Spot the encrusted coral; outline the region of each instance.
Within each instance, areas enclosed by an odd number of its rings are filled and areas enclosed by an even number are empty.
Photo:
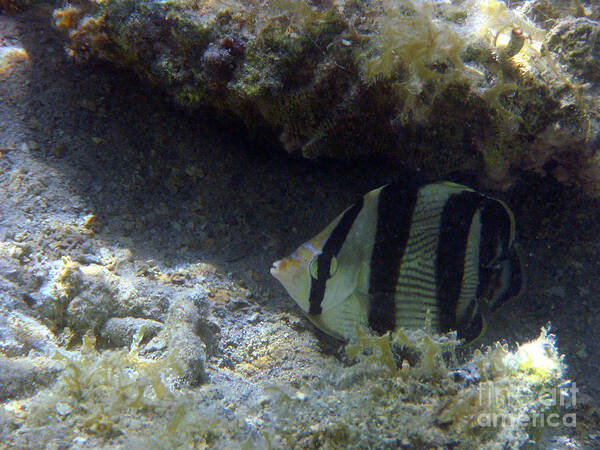
[[[600,81],[600,75],[599,71],[600,65],[600,23],[587,18],[578,18],[574,19],[562,21],[555,26],[549,33],[548,45],[549,49],[556,52],[562,62],[567,65],[573,70],[573,74],[580,80],[584,80],[595,83]]]
[[[439,176],[458,169],[479,169],[492,187],[502,188],[512,184],[520,170],[550,170],[562,182],[581,185],[591,194],[600,193],[600,175],[593,145],[598,133],[598,102],[593,93],[597,86],[582,86],[574,79],[583,68],[574,61],[557,64],[556,57],[566,53],[555,41],[560,32],[549,33],[524,14],[534,8],[527,2],[520,11],[499,0],[469,0],[461,2],[440,2],[432,0],[381,0],[358,3],[351,1],[313,3],[303,0],[255,1],[211,2],[155,2],[124,0],[93,2],[86,0],[55,11],[56,25],[68,31],[70,53],[81,60],[96,55],[130,67],[162,87],[180,103],[192,108],[203,104],[235,112],[252,128],[270,127],[279,133],[281,143],[287,151],[301,151],[306,157],[330,156],[350,158],[366,154],[384,155]],[[585,17],[576,32],[583,48],[592,46],[596,33],[583,31],[584,21],[593,30],[597,23]],[[562,141],[543,152],[544,135],[556,127],[567,131]],[[558,16],[556,27],[566,27]]]
[[[192,107],[204,104],[236,112],[252,127],[273,126],[287,151],[301,150],[309,158],[323,155],[351,157],[368,153],[384,154],[441,176],[456,169],[482,169],[495,187],[507,187],[523,169],[552,174],[562,182],[581,185],[593,196],[598,192],[598,167],[595,142],[598,131],[597,83],[593,61],[598,23],[588,8],[562,1],[557,11],[581,11],[578,18],[563,18],[550,11],[551,17],[535,15],[546,3],[529,1],[517,9],[497,0],[471,0],[463,2],[435,2],[427,0],[378,1],[359,4],[343,2],[314,5],[298,0],[268,4],[232,2],[225,8],[214,2],[75,2],[55,11],[56,26],[69,34],[69,53],[82,61],[96,55],[133,68],[143,76],[164,87],[179,103]]]

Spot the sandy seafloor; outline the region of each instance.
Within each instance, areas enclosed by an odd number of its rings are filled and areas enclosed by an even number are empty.
[[[16,63],[0,78],[0,241],[8,245],[23,233],[42,236],[34,242],[55,257],[92,258],[98,252],[129,248],[135,267],[156,267],[165,273],[199,261],[214,266],[212,281],[246,292],[239,309],[226,305],[215,311],[223,348],[229,349],[231,361],[209,354],[206,371],[229,364],[245,365],[244,373],[248,382],[293,380],[301,373],[308,377],[317,361],[334,358],[339,344],[315,330],[268,272],[272,263],[318,232],[357,196],[392,179],[395,171],[386,164],[368,161],[354,164],[306,161],[268,145],[234,124],[223,127],[214,112],[198,111],[189,114],[171,105],[160,91],[141,84],[133,74],[96,62],[78,65],[66,57],[59,34],[51,28],[48,11],[43,8],[14,16],[0,15],[0,46],[23,46],[30,60]],[[546,448],[600,448],[600,355],[597,349],[600,331],[600,204],[542,177],[529,176],[506,195],[516,214],[528,272],[528,292],[521,300],[506,305],[495,315],[483,344],[501,339],[513,344],[538,336],[540,327],[550,322],[569,369],[567,377],[578,384],[577,428],[559,429],[543,443]],[[0,303],[17,302],[36,286],[27,276],[26,261],[0,260]],[[283,332],[290,351],[279,366],[267,367],[243,359],[243,352],[260,354],[265,333],[275,340]],[[80,234],[61,249],[51,223],[77,223],[90,213],[99,221],[94,235]]]

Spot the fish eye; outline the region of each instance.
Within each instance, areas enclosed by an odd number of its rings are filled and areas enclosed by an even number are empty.
[[[308,265],[308,269],[311,277],[316,280],[317,278],[318,280],[318,255],[314,255],[311,259]]]
[[[311,259],[308,265],[308,269],[311,277],[316,280],[318,277],[318,255],[314,255]],[[337,259],[334,255],[330,261],[330,265],[329,278],[331,278],[337,271],[338,266]]]

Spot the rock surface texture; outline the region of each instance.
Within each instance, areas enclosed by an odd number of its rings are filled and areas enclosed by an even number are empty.
[[[470,0],[443,2],[432,0],[371,0],[361,1],[255,0],[207,1],[78,0],[54,11],[55,25],[66,33],[68,52],[80,62],[96,56],[133,69],[143,78],[160,86],[172,99],[192,109],[202,105],[236,114],[253,130],[268,129],[277,134],[284,149],[312,158],[323,156],[350,159],[365,155],[382,155],[440,177],[457,170],[475,170],[490,188],[507,188],[522,171],[551,172],[561,183],[578,185],[594,197],[600,195],[600,157],[597,153],[599,104],[598,97],[598,11],[577,2],[581,8],[531,0],[511,7],[499,0]]]

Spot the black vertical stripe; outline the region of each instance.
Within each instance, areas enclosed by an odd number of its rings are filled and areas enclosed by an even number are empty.
[[[327,281],[330,277],[330,267],[332,259],[338,254],[356,218],[362,209],[364,200],[361,196],[359,201],[346,211],[327,239],[317,260],[317,278],[311,277],[311,283],[309,299],[309,314],[314,315],[322,314],[322,302],[324,297]]]
[[[371,259],[371,269],[369,283],[369,326],[375,331],[382,334],[395,328],[395,294],[400,271],[400,265],[408,239],[418,191],[422,185],[409,178],[404,182],[385,186],[380,192],[378,205],[376,234]]]
[[[456,328],[462,338],[461,332],[470,324],[456,324],[456,310],[461,291],[468,236],[473,217],[485,197],[478,193],[470,191],[464,191],[461,193],[450,196],[445,205],[442,213],[438,246],[436,258],[436,293],[440,317],[440,331],[444,332]]]

